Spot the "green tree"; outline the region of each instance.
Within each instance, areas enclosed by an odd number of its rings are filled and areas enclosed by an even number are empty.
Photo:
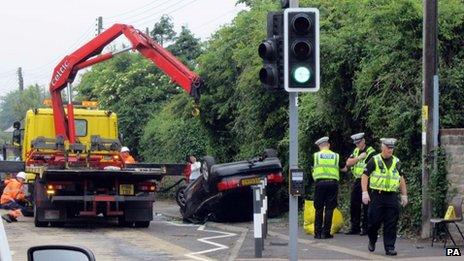
[[[229,26],[224,27],[214,34],[208,43],[205,52],[199,57],[200,71],[206,83],[201,102],[202,110],[202,120],[210,134],[214,155],[222,161],[228,161],[252,156],[261,153],[264,148],[277,148],[285,135],[286,115],[284,104],[288,100],[283,92],[270,93],[262,88],[257,77],[261,62],[256,50],[258,45],[265,37],[265,24],[267,12],[276,9],[278,5],[271,1],[261,1],[261,5],[257,5],[247,12],[240,13]]]
[[[192,68],[196,67],[195,61],[201,53],[202,51],[201,41],[200,38],[196,38],[192,32],[185,26],[182,26],[181,31],[174,39],[174,43],[167,48],[173,54],[184,62],[188,64]]]
[[[201,156],[207,154],[210,150],[210,144],[208,134],[205,128],[201,124],[200,119],[191,115],[192,99],[186,94],[179,94],[167,103],[160,112],[152,116],[152,117],[145,127],[143,136],[140,143],[141,153],[144,159],[149,162],[185,162],[185,156],[191,153]]]
[[[151,37],[161,45],[163,46],[168,42],[174,39],[176,33],[173,28],[174,28],[171,17],[167,15],[162,15],[162,16],[159,21],[154,26],[150,33]]]
[[[26,112],[30,109],[42,107],[43,101],[48,96],[38,84],[28,86],[25,90],[21,91],[17,90],[11,91],[4,96],[0,97],[0,127],[3,131],[8,128],[12,125],[14,121],[22,120],[25,116]]]

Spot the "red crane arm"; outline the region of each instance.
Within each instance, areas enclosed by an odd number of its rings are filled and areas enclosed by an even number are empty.
[[[51,95],[54,118],[55,132],[56,136],[61,135],[71,143],[75,143],[75,131],[73,110],[71,92],[71,84],[79,70],[92,65],[109,59],[119,53],[132,49],[137,50],[144,56],[152,61],[168,76],[194,98],[196,103],[199,103],[200,94],[200,90],[203,85],[202,79],[181,62],[172,54],[145,34],[129,25],[121,24],[115,24],[69,55],[65,56],[55,68],[52,77],[49,87]],[[107,45],[122,34],[131,42],[132,47],[111,53],[100,54]],[[68,86],[68,92],[67,117],[64,110],[61,95],[61,91]]]

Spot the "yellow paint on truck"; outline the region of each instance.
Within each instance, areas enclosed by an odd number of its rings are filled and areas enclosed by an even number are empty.
[[[118,132],[117,115],[109,111],[101,110],[94,110],[78,108],[74,109],[76,128],[76,136],[81,143],[86,145],[86,149],[90,148],[90,140],[92,135],[100,135],[101,138],[108,139],[118,139]],[[43,136],[41,137],[56,139],[54,127],[53,110],[50,108],[39,108],[41,109],[29,110],[26,114],[25,123],[25,127],[22,146],[22,159],[26,159],[26,155],[31,149],[32,141],[38,137]]]

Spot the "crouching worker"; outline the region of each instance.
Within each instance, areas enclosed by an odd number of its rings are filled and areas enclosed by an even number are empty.
[[[130,150],[129,148],[124,146],[124,147],[121,148],[120,154],[125,164],[132,164],[136,163],[135,159],[130,155]]]
[[[11,210],[6,214],[2,215],[2,218],[9,223],[17,221],[17,218],[24,214],[28,211],[24,206],[26,199],[24,191],[23,191],[26,174],[25,172],[19,172],[14,179],[10,179],[3,192],[1,196],[0,203],[0,207],[6,209]]]

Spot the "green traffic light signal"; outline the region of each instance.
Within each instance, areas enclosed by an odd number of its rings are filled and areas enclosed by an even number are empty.
[[[284,42],[284,89],[288,92],[315,92],[319,90],[320,85],[319,28],[319,10],[315,8],[288,8],[284,10]]]
[[[299,66],[292,70],[292,79],[298,83],[303,84],[307,82],[311,79],[312,74],[310,69],[307,67],[303,66]]]

